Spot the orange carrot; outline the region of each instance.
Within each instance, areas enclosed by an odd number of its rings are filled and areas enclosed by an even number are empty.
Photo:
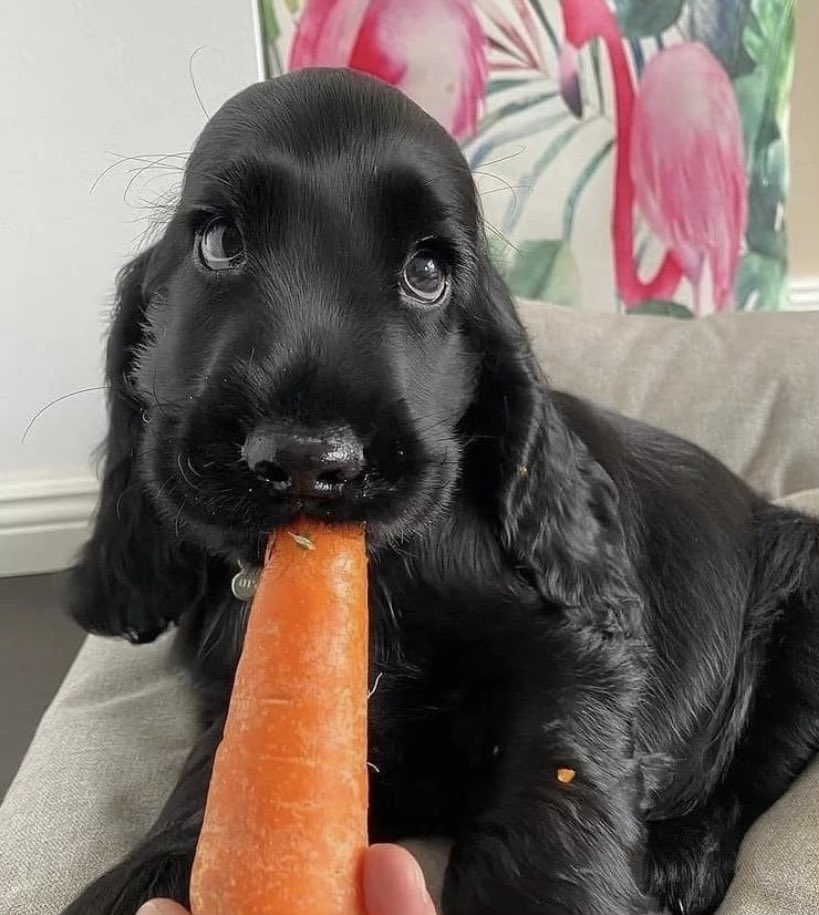
[[[239,663],[222,743],[217,751],[191,883],[192,915],[362,915],[359,863],[367,842],[366,724],[367,720],[367,586],[364,535],[361,526],[330,527],[300,521],[290,531],[280,530],[272,538],[251,610],[243,652]]]

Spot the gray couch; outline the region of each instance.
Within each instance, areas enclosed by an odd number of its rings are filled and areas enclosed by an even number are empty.
[[[767,314],[714,317],[691,323],[654,317],[624,317],[583,313],[523,302],[522,311],[553,384],[680,433],[711,450],[759,490],[819,514],[819,314]],[[115,862],[148,827],[170,789],[194,736],[192,697],[183,673],[171,666],[168,637],[141,648],[89,638],[39,729],[0,811],[0,915],[55,915],[88,880]],[[759,820],[743,843],[736,879],[719,915],[815,915],[819,910],[819,762],[806,771],[785,797]],[[433,887],[438,887],[446,858],[445,841],[410,842],[424,864]]]

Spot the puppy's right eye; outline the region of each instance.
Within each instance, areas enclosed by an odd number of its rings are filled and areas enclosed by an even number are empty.
[[[446,293],[449,281],[449,274],[446,263],[440,255],[430,248],[422,247],[416,249],[405,262],[401,278],[401,284],[404,292],[417,302],[426,306],[438,304]]]
[[[237,227],[231,221],[221,218],[217,218],[208,223],[198,236],[197,244],[200,259],[205,266],[214,271],[226,270],[239,266],[244,260],[245,253],[242,236]]]

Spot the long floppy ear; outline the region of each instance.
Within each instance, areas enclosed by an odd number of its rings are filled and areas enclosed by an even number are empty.
[[[547,604],[574,608],[596,626],[622,625],[622,615],[629,616],[634,595],[628,583],[629,569],[620,521],[617,490],[608,474],[569,425],[545,379],[507,289],[488,263],[484,288],[488,298],[481,312],[490,316],[482,325],[481,351],[485,354],[478,400],[485,441],[493,442],[497,507],[501,541],[519,572],[536,587]]]
[[[106,635],[125,636],[134,642],[151,641],[201,598],[206,587],[206,557],[189,546],[180,544],[160,522],[134,466],[142,423],[142,408],[132,395],[129,374],[134,354],[142,338],[146,304],[142,284],[154,249],[148,249],[126,266],[118,277],[117,300],[106,352],[105,374],[108,390],[109,426],[104,448],[104,469],[98,509],[92,536],[83,549],[68,581],[68,604],[73,617],[88,631]]]

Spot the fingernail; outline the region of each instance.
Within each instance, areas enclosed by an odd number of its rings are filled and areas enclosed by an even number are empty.
[[[418,890],[419,898],[423,906],[425,911],[435,912],[433,901],[428,889],[425,875],[423,870],[419,863],[415,860],[414,865],[414,878],[416,886]]]
[[[420,892],[425,896],[427,895],[426,879],[423,871],[420,865],[417,861],[414,861],[413,873],[416,885]]]

